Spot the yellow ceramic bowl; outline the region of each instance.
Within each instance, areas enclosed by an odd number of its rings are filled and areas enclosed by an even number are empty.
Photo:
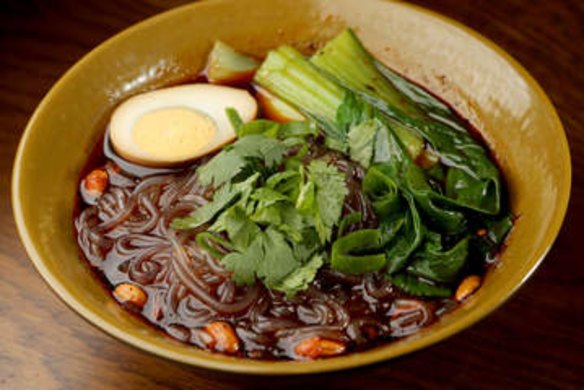
[[[559,230],[567,207],[570,189],[571,171],[567,141],[556,112],[539,86],[521,66],[499,48],[478,34],[446,18],[406,4],[374,0],[211,0],[182,7],[147,20],[123,32],[96,48],[67,72],[42,101],[26,128],[15,161],[13,181],[13,205],[18,228],[28,253],[38,270],[60,298],[87,320],[108,333],[132,345],[160,356],[198,366],[235,372],[265,374],[287,374],[310,373],[344,369],[392,358],[435,343],[471,325],[492,311],[509,297],[535,269],[550,247]],[[214,40],[221,39],[241,50],[259,55],[282,43],[290,43],[305,48],[331,37],[346,26],[353,27],[366,45],[378,58],[446,98],[475,123],[495,152],[509,186],[512,208],[519,217],[499,266],[491,273],[478,293],[463,306],[431,327],[410,338],[365,352],[314,362],[262,362],[210,354],[171,339],[128,314],[116,304],[80,256],[74,236],[72,221],[75,195],[81,169],[103,131],[108,114],[116,103],[138,91],[178,81],[199,71]]]

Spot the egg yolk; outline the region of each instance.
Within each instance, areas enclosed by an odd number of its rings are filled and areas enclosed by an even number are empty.
[[[188,108],[175,107],[161,109],[143,114],[136,122],[132,129],[132,140],[136,146],[153,157],[162,160],[177,159],[188,157],[198,150],[211,143],[215,137],[217,129],[213,120],[205,114]]]

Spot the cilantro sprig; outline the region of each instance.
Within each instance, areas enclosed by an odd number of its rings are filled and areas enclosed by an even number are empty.
[[[230,252],[222,257],[219,251],[211,251],[232,274],[232,280],[241,285],[251,285],[258,279],[271,289],[281,291],[290,296],[308,287],[325,260],[324,246],[331,241],[334,227],[338,225],[344,201],[348,191],[344,174],[335,166],[319,160],[303,163],[301,158],[306,149],[293,147],[306,145],[304,138],[314,134],[310,123],[298,122],[282,125],[264,120],[255,121],[244,124],[234,120],[241,137],[198,170],[199,180],[206,185],[213,185],[216,189],[213,200],[184,218],[176,218],[172,223],[172,228],[180,230],[197,228],[210,223],[208,230],[200,235],[207,241],[214,236],[223,248],[229,248]]]

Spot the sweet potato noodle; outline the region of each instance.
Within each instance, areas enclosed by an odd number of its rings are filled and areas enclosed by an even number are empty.
[[[450,299],[426,301],[412,298],[397,290],[380,274],[375,273],[362,276],[346,275],[323,267],[310,287],[290,298],[279,292],[268,290],[260,282],[250,287],[237,287],[220,263],[196,245],[194,237],[209,226],[202,226],[195,231],[177,232],[168,227],[174,217],[187,215],[213,198],[213,190],[198,183],[195,169],[142,177],[122,172],[118,165],[108,159],[104,167],[109,177],[109,188],[93,205],[83,203],[80,214],[75,219],[79,245],[89,262],[101,271],[105,280],[112,288],[121,283],[129,282],[143,288],[148,298],[143,308],[129,307],[176,339],[207,349],[205,326],[213,321],[224,321],[232,325],[242,344],[237,355],[260,359],[297,359],[295,347],[300,341],[316,336],[342,342],[348,351],[360,350],[413,333],[432,322],[438,314],[454,305]],[[377,226],[377,222],[367,199],[361,191],[361,180],[364,173],[360,166],[336,154],[329,153],[318,157],[331,161],[345,174],[349,190],[343,213],[362,212],[363,219],[353,229]]]

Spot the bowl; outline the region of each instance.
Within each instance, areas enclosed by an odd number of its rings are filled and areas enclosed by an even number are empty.
[[[434,13],[407,4],[377,0],[213,0],[180,7],[137,24],[100,45],[71,68],[54,86],[36,109],[23,135],[14,164],[12,201],[19,233],[30,258],[41,275],[63,301],[92,324],[128,344],[163,357],[195,366],[243,373],[266,374],[293,374],[322,372],[349,368],[393,358],[436,343],[470,326],[497,308],[531,275],[552,245],[564,218],[570,193],[571,167],[566,137],[554,108],[535,80],[514,60],[500,48],[472,30]],[[109,114],[116,103],[137,92],[184,80],[201,70],[213,41],[218,38],[243,51],[260,56],[282,43],[289,43],[306,50],[333,36],[347,26],[354,28],[367,47],[382,61],[430,89],[451,103],[478,128],[494,152],[507,181],[512,208],[518,218],[498,267],[491,271],[480,290],[463,305],[430,327],[411,337],[367,351],[329,359],[307,362],[269,362],[248,360],[209,353],[176,341],[131,315],[116,303],[80,255],[73,232],[73,216],[77,186],[81,170],[103,132]]]

